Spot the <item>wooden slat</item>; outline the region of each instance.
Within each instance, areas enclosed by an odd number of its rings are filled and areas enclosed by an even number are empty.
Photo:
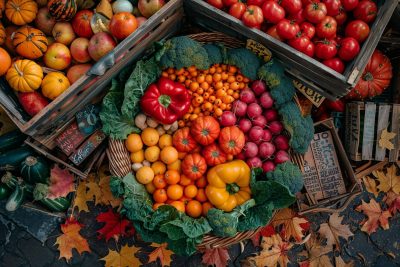
[[[372,160],[373,158],[373,149],[375,137],[375,124],[376,108],[376,104],[374,103],[369,102],[365,104],[365,109],[364,126],[363,133],[362,156],[362,160]]]
[[[400,105],[398,104],[393,104],[392,109],[391,129],[391,133],[392,132],[396,133],[396,135],[394,139],[393,138],[394,149],[390,151],[389,156],[389,162],[395,162],[397,161],[399,156],[400,142]]]
[[[346,117],[346,140],[347,148],[349,155],[352,160],[359,161],[361,160],[361,154],[359,153],[360,137],[360,111],[363,106],[363,103],[357,102],[347,104]]]
[[[389,121],[388,123],[391,107],[392,106],[384,104],[386,105],[380,105],[379,107],[378,120],[377,130],[376,128],[377,134],[377,138],[375,156],[375,160],[380,161],[381,161],[385,159],[386,149],[379,146],[379,141],[382,131],[388,127]]]

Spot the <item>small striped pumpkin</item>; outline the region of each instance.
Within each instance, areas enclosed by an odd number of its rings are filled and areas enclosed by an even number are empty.
[[[58,21],[68,21],[72,19],[76,13],[77,11],[77,5],[75,0],[49,0],[47,6],[51,15]]]
[[[7,38],[5,29],[2,23],[0,21],[0,45],[3,45],[5,43],[6,39]]]
[[[19,26],[27,24],[33,21],[36,17],[38,11],[38,7],[36,2],[32,0],[8,0],[6,3],[5,9],[5,13],[8,19],[14,24]]]
[[[48,41],[45,34],[41,31],[35,28],[28,26],[23,26],[14,33],[12,37],[12,42],[16,52],[20,55],[26,58],[31,59],[36,59],[43,56],[43,55],[47,50],[48,45]]]

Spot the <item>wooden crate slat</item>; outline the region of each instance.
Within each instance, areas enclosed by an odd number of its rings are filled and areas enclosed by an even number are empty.
[[[364,126],[363,133],[362,156],[362,160],[372,160],[373,158],[373,148],[375,141],[375,124],[376,108],[376,104],[374,103],[369,102],[365,104],[365,109]]]
[[[378,117],[377,134],[377,138],[375,156],[375,160],[379,161],[383,161],[385,159],[386,149],[379,146],[379,141],[381,134],[384,129],[388,128],[390,111],[391,109],[391,105],[380,105],[378,111],[379,109]]]
[[[397,161],[399,156],[400,142],[400,105],[396,104],[394,104],[392,110],[391,130],[391,132],[397,133],[396,134],[396,135],[394,139],[393,138],[394,149],[389,152],[389,162],[395,162]]]
[[[356,161],[360,161],[361,159],[361,154],[359,153],[360,137],[360,122],[361,118],[360,113],[361,107],[363,107],[363,103],[351,103],[348,108],[349,112],[349,125],[350,127],[348,132],[346,133],[349,140],[348,142],[349,148],[349,154],[351,159]]]

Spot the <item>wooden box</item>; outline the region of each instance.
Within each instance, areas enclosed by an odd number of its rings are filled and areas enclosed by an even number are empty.
[[[387,157],[389,162],[396,162],[399,156],[400,142],[400,104],[378,104],[370,102],[352,102],[347,104],[345,120],[345,147],[350,158],[355,161],[368,160],[383,161]],[[383,129],[396,134],[390,141],[393,143],[394,149],[389,150],[380,146],[379,143]]]
[[[284,43],[279,41],[259,30],[248,28],[239,20],[201,0],[185,0],[185,10],[188,17],[197,23],[211,29],[228,33],[240,39],[250,38],[271,49],[273,53],[286,65],[288,74],[294,77],[306,86],[331,99],[339,98],[347,94],[350,88],[356,84],[379,41],[380,38],[394,11],[398,3],[397,0],[378,1],[379,9],[376,19],[372,25],[370,35],[363,44],[359,54],[347,67],[343,75],[336,72],[314,59],[307,56]]]
[[[97,96],[102,93],[111,79],[123,68],[127,66],[131,63],[146,50],[149,45],[167,36],[176,31],[181,22],[183,15],[183,0],[170,0],[163,8],[150,18],[132,34],[124,40],[111,52],[104,57],[98,62],[82,77],[77,81],[68,89],[37,114],[31,118],[22,108],[18,102],[16,95],[4,79],[0,79],[0,104],[20,130],[25,133],[32,136],[49,135],[61,125],[66,124],[75,114],[79,110],[84,106],[89,103]]]

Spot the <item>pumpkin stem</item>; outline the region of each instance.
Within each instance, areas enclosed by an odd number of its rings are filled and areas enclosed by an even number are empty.
[[[373,75],[369,72],[368,72],[363,76],[363,80],[368,81],[372,81],[374,79]]]
[[[31,167],[32,166],[34,166],[38,162],[36,157],[30,156],[28,156],[25,161],[26,164]]]
[[[22,77],[23,76],[23,72],[19,69],[16,63],[13,64],[13,65],[18,74],[18,75]]]

